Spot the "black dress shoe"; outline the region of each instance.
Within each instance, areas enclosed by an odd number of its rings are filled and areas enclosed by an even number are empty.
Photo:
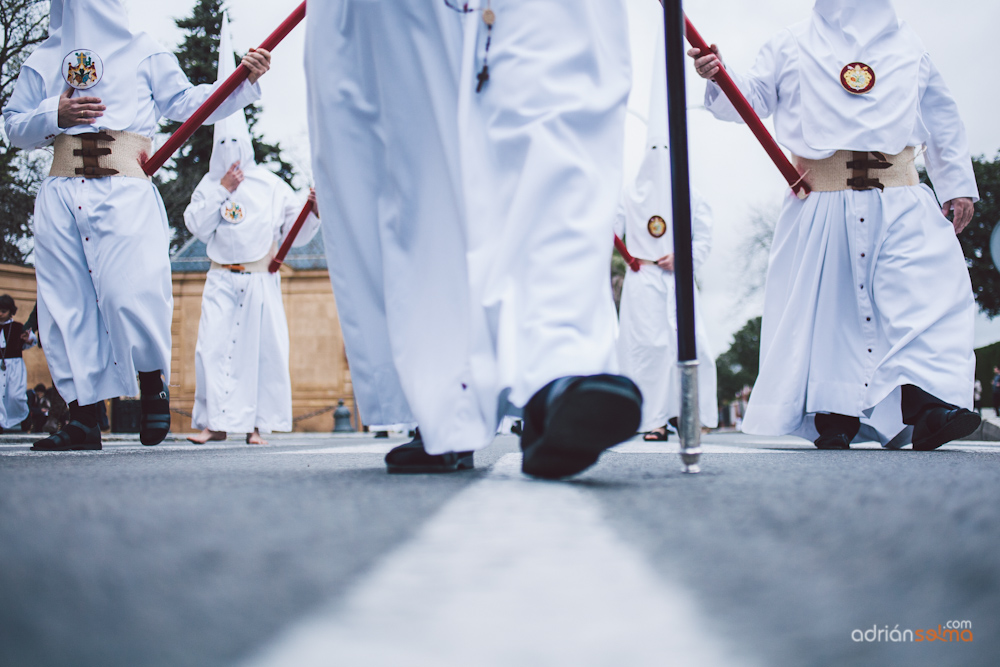
[[[169,406],[169,391],[164,387],[159,393],[150,396],[142,395],[140,398],[141,416],[139,437],[142,444],[148,446],[154,446],[162,442],[170,430],[171,420]]]
[[[975,412],[962,408],[949,409],[944,407],[936,407],[925,410],[914,426],[912,441],[914,450],[923,451],[928,451],[936,449],[949,442],[972,434],[981,425],[981,417]]]
[[[102,450],[101,432],[98,426],[89,427],[78,421],[70,421],[65,427],[47,438],[35,442],[30,449],[34,451],[65,451]]]
[[[641,417],[642,395],[634,382],[623,376],[603,374],[594,376],[562,378],[554,381],[535,394],[524,408],[524,429],[521,439],[523,454],[522,470],[526,475],[547,479],[560,479],[580,473],[594,464],[605,450],[632,437],[639,427]]]
[[[412,474],[456,472],[462,470],[470,470],[474,468],[474,457],[472,451],[460,452],[453,452],[437,455],[431,455],[426,452],[418,428],[413,440],[409,442],[394,448],[385,456],[385,460],[389,474]]]
[[[845,450],[850,449],[851,438],[846,434],[842,433],[829,433],[821,435],[814,441],[814,445],[819,449],[824,450]]]

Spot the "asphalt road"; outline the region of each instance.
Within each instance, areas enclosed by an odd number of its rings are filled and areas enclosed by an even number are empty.
[[[0,665],[225,665],[248,664],[787,665],[995,665],[1000,654],[1000,445],[967,442],[932,453],[870,449],[822,453],[803,441],[716,434],[707,436],[702,475],[682,475],[676,453],[635,441],[605,456],[597,467],[570,483],[529,482],[517,473],[517,441],[508,435],[476,456],[476,471],[444,476],[387,476],[381,462],[382,451],[403,439],[284,436],[269,446],[109,443],[102,453],[33,454],[17,439],[0,438]],[[949,621],[965,621],[968,641],[890,641],[905,631],[943,628]]]

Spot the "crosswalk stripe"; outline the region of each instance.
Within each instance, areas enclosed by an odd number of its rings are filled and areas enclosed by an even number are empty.
[[[504,455],[485,478],[462,491],[421,527],[415,538],[387,556],[343,598],[288,629],[247,664],[253,667],[351,665],[568,665],[581,666],[744,665],[748,661],[729,649],[697,608],[691,594],[656,573],[639,552],[622,542],[604,521],[598,501],[573,484],[532,481],[520,474],[520,454]]]

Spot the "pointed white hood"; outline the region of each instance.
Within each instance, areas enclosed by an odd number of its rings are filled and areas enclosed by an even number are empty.
[[[210,160],[208,178],[218,183],[234,162],[239,161],[242,170],[247,174],[256,167],[251,138],[244,111],[241,110],[215,123],[212,155]],[[217,81],[225,81],[236,69],[234,48],[233,50],[228,12],[224,12],[221,27]]]
[[[841,150],[874,151],[896,154],[905,148],[917,121],[919,94],[918,87],[919,69],[925,50],[919,39],[907,25],[899,21],[890,0],[816,0],[811,20],[791,29],[799,45],[800,63],[800,82],[803,108],[802,133],[807,146],[817,151]],[[864,63],[875,73],[874,86],[867,92],[858,94],[847,90],[841,80],[841,72],[851,63]]]
[[[881,35],[896,30],[900,24],[891,0],[816,0],[814,12],[832,28],[841,33],[857,47],[863,48]]]
[[[120,0],[51,0],[49,36],[25,61],[24,66],[37,72],[45,82],[49,97],[61,95],[69,86],[67,75],[68,66],[81,60],[87,63],[89,81],[98,80],[75,95],[100,97],[107,108],[104,114],[94,125],[71,128],[69,133],[92,132],[101,129],[121,130],[129,126],[135,118],[137,107],[137,72],[139,64],[151,55],[168,51],[145,33],[135,34],[130,30],[126,12]]]
[[[257,260],[265,256],[271,248],[275,237],[275,229],[283,224],[282,193],[290,190],[288,185],[268,169],[255,162],[251,138],[244,111],[240,110],[215,124],[214,129],[213,149],[208,172],[202,179],[196,189],[207,201],[219,197],[222,178],[234,162],[239,161],[244,179],[233,193],[225,193],[225,201],[237,204],[245,216],[235,224],[225,219],[219,209],[220,223],[207,247],[208,256],[219,263],[237,263]],[[219,53],[218,80],[222,81],[236,69],[228,16],[224,15],[221,28]]]
[[[624,192],[625,206],[631,224],[627,228],[626,236],[628,247],[636,256],[646,258],[657,258],[672,252],[672,238],[671,222],[672,214],[670,154],[667,139],[668,134],[666,92],[665,42],[662,27],[660,27],[653,65],[645,153],[634,183],[626,187]],[[666,230],[659,238],[650,234],[647,227],[649,219],[658,215],[666,224]]]

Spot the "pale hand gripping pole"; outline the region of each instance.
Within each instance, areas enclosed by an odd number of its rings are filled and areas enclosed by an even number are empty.
[[[249,75],[249,70],[242,63],[234,72],[164,144],[159,150],[142,165],[144,173],[151,177],[194,133],[205,121],[236,89]],[[304,19],[306,10],[306,2],[302,2],[278,28],[262,42],[259,48],[270,51],[288,35],[294,27]]]

